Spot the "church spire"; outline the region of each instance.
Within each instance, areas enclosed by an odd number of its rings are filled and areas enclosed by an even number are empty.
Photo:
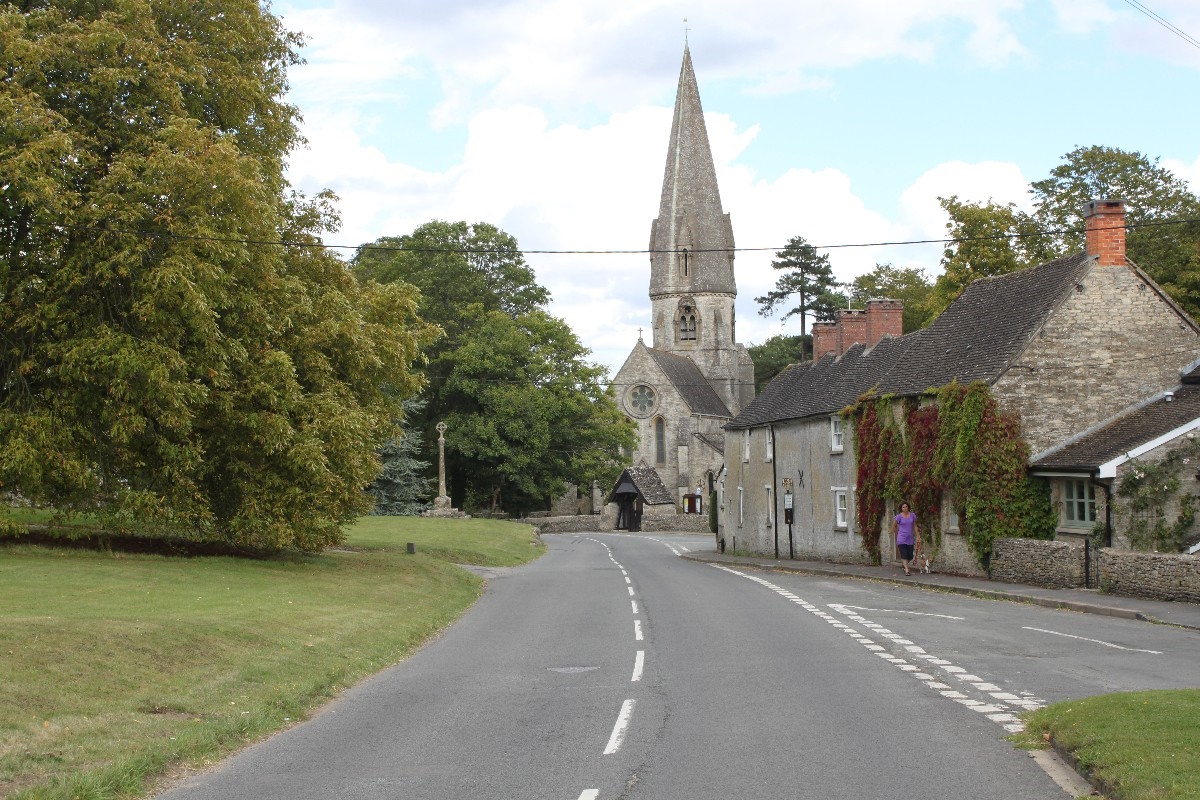
[[[659,215],[652,225],[650,298],[689,293],[736,295],[733,266],[734,242],[729,216],[722,209],[713,161],[689,47],[685,44],[664,175]]]

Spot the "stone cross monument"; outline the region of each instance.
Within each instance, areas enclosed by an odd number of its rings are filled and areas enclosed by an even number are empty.
[[[439,422],[435,427],[438,432],[439,470],[439,493],[434,502],[434,512],[447,511],[451,509],[451,501],[447,494],[445,462],[445,444],[444,435],[447,425],[443,422]]]

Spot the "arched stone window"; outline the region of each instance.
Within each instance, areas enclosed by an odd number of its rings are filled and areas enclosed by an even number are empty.
[[[694,341],[698,339],[698,333],[699,323],[697,310],[691,298],[684,298],[680,303],[676,321],[677,341]]]
[[[665,424],[663,418],[657,417],[654,421],[655,451],[655,463],[661,465],[666,465],[666,447]]]

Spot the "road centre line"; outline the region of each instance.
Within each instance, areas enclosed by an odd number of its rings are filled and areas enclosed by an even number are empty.
[[[599,789],[589,789],[583,791],[577,800],[597,800],[599,793]]]
[[[635,703],[635,699],[627,699],[624,702],[607,745],[603,753],[605,755],[615,754],[620,748],[625,738]]]
[[[1090,642],[1121,650],[1151,654],[1163,654],[1163,651],[1127,647],[1104,641],[1050,630],[1027,626],[1023,626],[1023,629]]]
[[[1012,694],[996,692],[990,694],[989,701],[981,701],[971,698],[947,684],[938,681],[903,658],[888,652],[886,648],[825,611],[764,579],[713,563],[716,568],[758,583],[801,607],[845,633],[868,650],[914,677],[943,696],[985,715],[1012,734],[1024,730],[1024,723],[1003,703],[990,702],[1000,700],[1024,709],[1041,708],[1045,702],[1029,694],[1022,698]],[[850,611],[839,604],[829,605],[851,620],[893,644],[906,646],[906,654],[927,661],[981,692],[995,687],[947,660],[928,654],[921,648],[884,627]],[[908,648],[916,648],[919,653]]]
[[[934,617],[963,621],[965,617],[923,612],[908,611],[904,610],[872,608],[841,604],[830,604],[830,607],[840,611],[843,609],[853,609],[861,611],[870,611]]]
[[[638,606],[636,600],[631,600],[632,612],[635,616],[639,614]]]
[[[643,641],[643,634],[640,620],[634,620],[635,640],[639,641]]]
[[[638,650],[636,654],[634,668],[631,682],[636,682],[640,681],[644,670],[645,658],[645,650]]]

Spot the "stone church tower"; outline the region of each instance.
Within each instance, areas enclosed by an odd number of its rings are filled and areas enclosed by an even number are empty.
[[[723,211],[690,52],[685,46],[668,149],[658,218],[651,223],[649,296],[652,304],[652,347],[647,347],[641,338],[615,378],[623,411],[639,426],[639,443],[632,459],[635,466],[652,466],[683,508],[692,508],[698,486],[705,500],[723,463],[723,425],[751,401],[754,395],[753,365],[744,346],[736,342],[735,313],[734,238],[729,214]]]

